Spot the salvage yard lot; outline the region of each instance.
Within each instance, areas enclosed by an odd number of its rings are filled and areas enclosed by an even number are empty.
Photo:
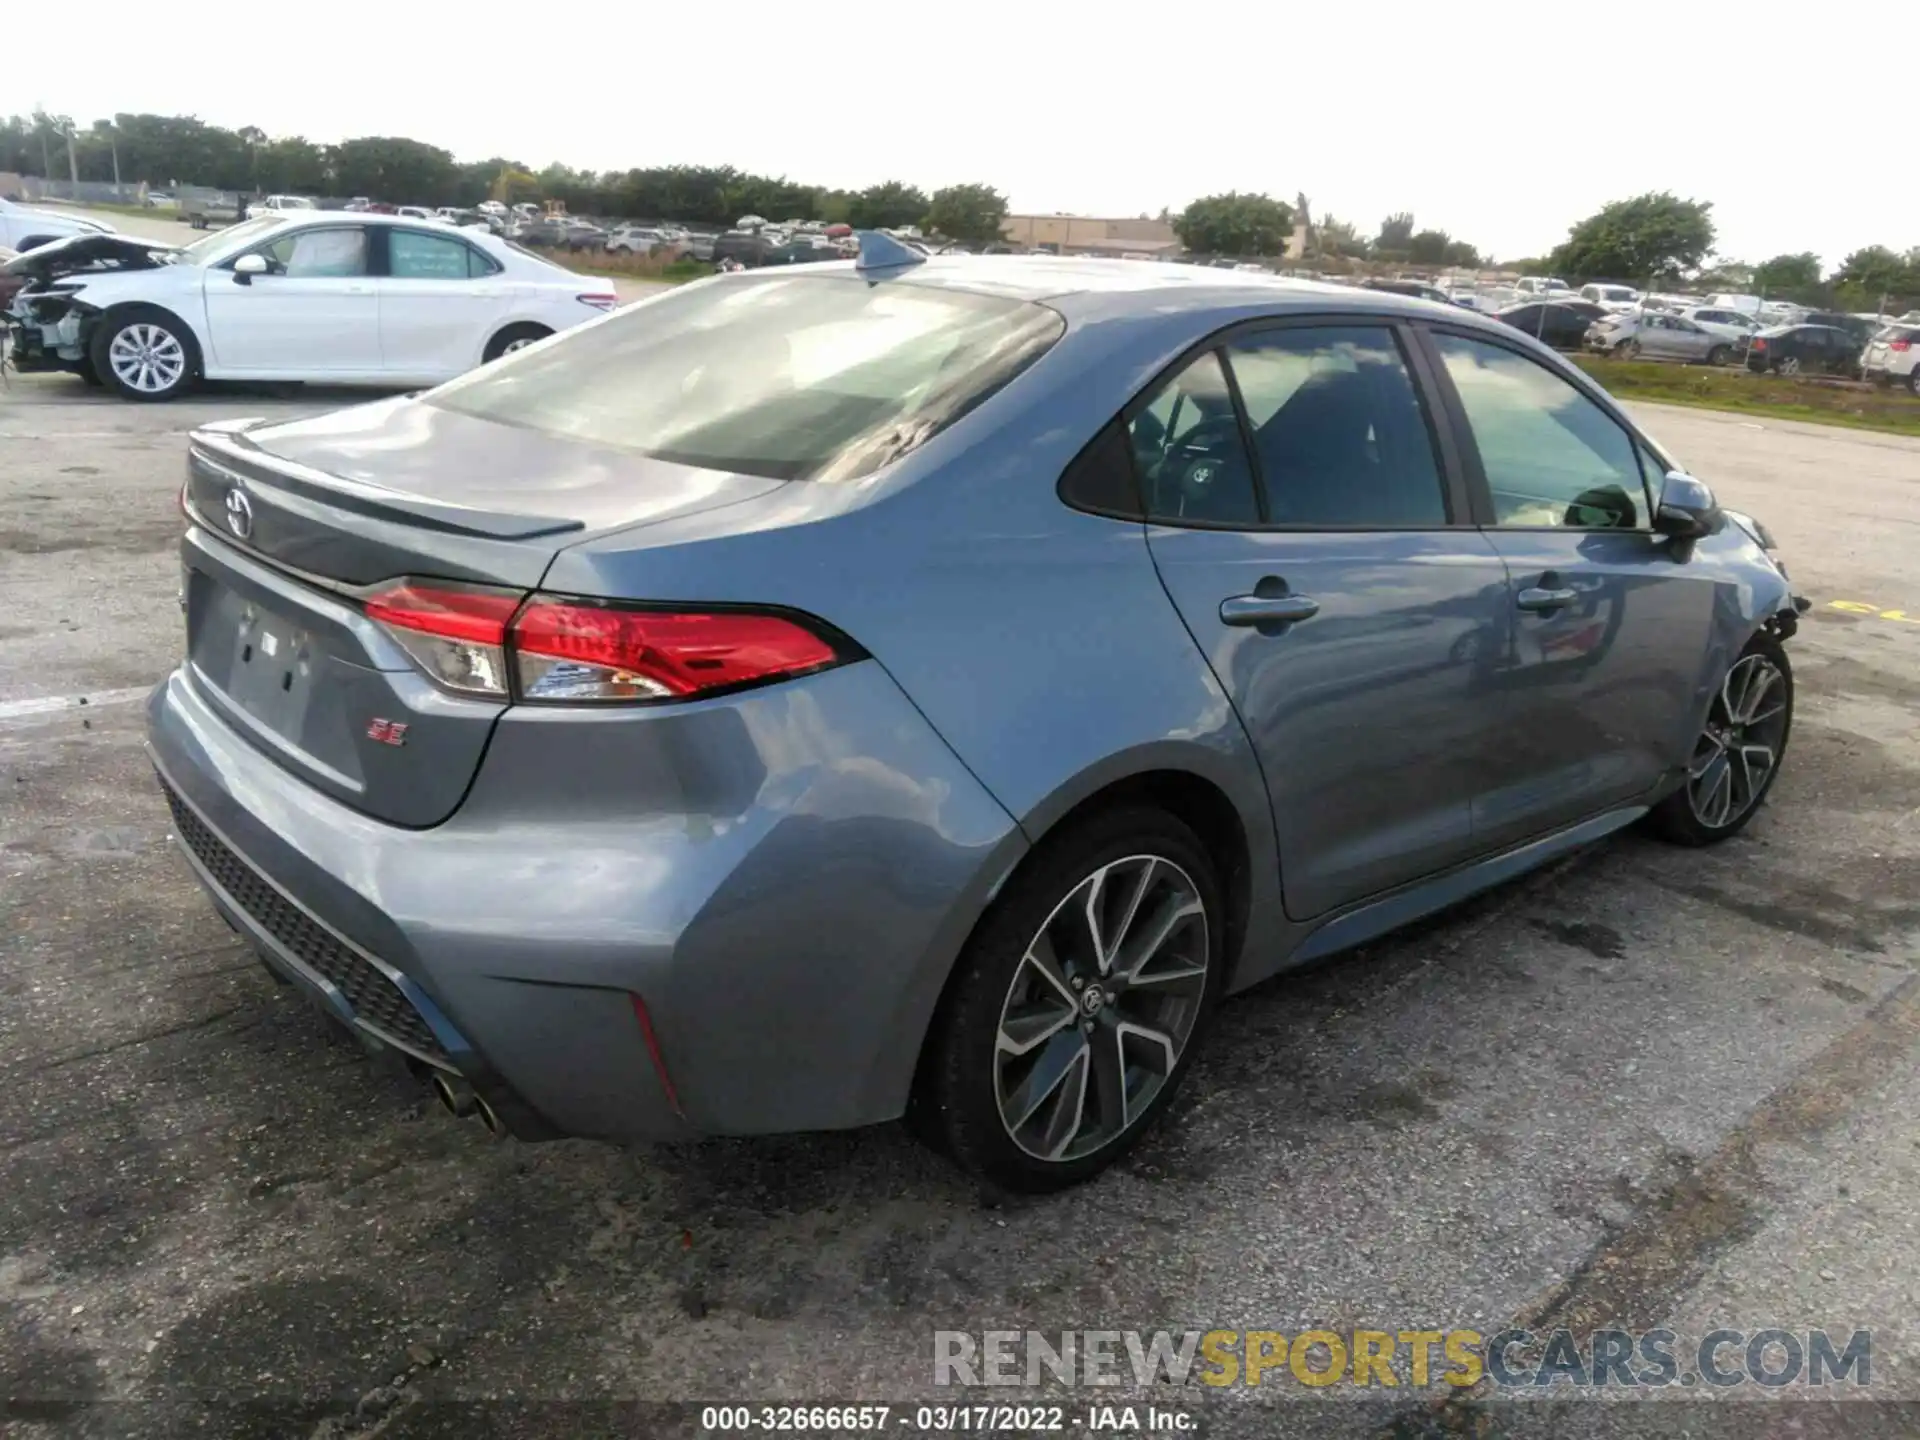
[[[840,1400],[931,1396],[934,1329],[1501,1327],[1508,1322],[1873,1331],[1874,1393],[1920,1399],[1920,979],[1920,622],[1920,441],[1689,411],[1643,411],[1648,426],[1735,506],[1766,519],[1815,608],[1793,645],[1800,705],[1785,775],[1747,834],[1711,852],[1676,851],[1627,834],[1432,923],[1229,1002],[1170,1121],[1109,1178],[1049,1201],[996,1205],[897,1129],[621,1151],[591,1144],[498,1145],[380,1068],[272,981],[216,917],[168,841],[168,818],[141,750],[139,694],[177,660],[177,494],[185,428],[218,415],[305,413],[352,397],[226,392],[144,409],[108,401],[63,377],[16,378],[0,392],[0,1399],[35,1400],[7,1433],[163,1433],[183,1418],[160,1401],[299,1404],[299,1418],[253,1416],[256,1434],[342,1432],[381,1416],[391,1435],[423,1433],[434,1399]],[[1274,1433],[1273,1406],[1291,1430],[1364,1434],[1422,1411],[1404,1392],[1374,1407],[1304,1400],[1298,1386],[1234,1394],[1215,1433]],[[1570,1414],[1504,1407],[1504,1434],[1601,1434],[1594,1405]],[[1863,1413],[1809,1407],[1808,1433],[1868,1433]],[[578,1434],[576,1411],[524,1411],[518,1434]]]

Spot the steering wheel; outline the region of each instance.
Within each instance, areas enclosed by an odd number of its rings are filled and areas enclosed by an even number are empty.
[[[1221,416],[1203,420],[1164,450],[1154,469],[1155,486],[1178,515],[1203,514],[1212,507],[1219,492],[1219,481],[1236,468],[1235,461],[1243,445],[1237,419],[1232,416]]]

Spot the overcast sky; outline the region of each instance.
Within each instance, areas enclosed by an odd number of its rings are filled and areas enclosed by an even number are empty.
[[[897,177],[927,187],[980,179],[1007,193],[1015,211],[1139,214],[1226,189],[1265,191],[1373,229],[1395,209],[1507,259],[1544,252],[1605,201],[1656,188],[1713,202],[1721,255],[1751,260],[1811,249],[1830,266],[1862,244],[1920,245],[1920,188],[1905,178],[1897,81],[1920,33],[1915,7],[1770,7],[1690,0],[1580,8],[1537,4],[1299,6],[1252,0],[1150,5],[1059,0],[857,0],[837,5],[691,3],[421,6],[397,0],[205,8],[105,0],[13,64],[8,110],[37,103],[85,122],[121,110],[178,113],[322,141],[379,133],[412,136],[473,160],[496,154],[600,169],[715,162],[845,188]]]

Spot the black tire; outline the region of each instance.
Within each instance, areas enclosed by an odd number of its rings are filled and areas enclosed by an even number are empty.
[[[80,362],[74,371],[84,383],[90,387],[97,388],[104,387],[105,382],[91,358],[90,356]]]
[[[1774,757],[1759,783],[1753,783],[1751,766],[1743,760],[1737,772],[1729,760],[1727,779],[1730,793],[1737,793],[1737,774],[1748,775],[1748,798],[1740,810],[1716,824],[1710,809],[1706,818],[1697,799],[1695,774],[1704,755],[1710,760],[1716,747],[1723,759],[1729,752],[1725,744],[1711,736],[1726,718],[1727,677],[1710,706],[1705,730],[1689,751],[1688,780],[1649,811],[1648,823],[1653,832],[1670,842],[1690,846],[1714,844],[1738,834],[1759,811],[1786,758],[1791,731],[1794,693],[1792,669],[1782,644],[1763,631],[1754,636],[1729,668],[1729,675],[1755,657],[1774,668],[1780,693],[1778,727],[1761,735],[1748,723],[1737,727],[1737,734],[1770,745]],[[1762,710],[1773,703],[1771,688],[1761,700]]]
[[[510,351],[554,333],[548,327],[529,322],[506,326],[491,338],[483,354],[483,363],[490,363]]]
[[[1710,348],[1705,358],[1706,363],[1711,366],[1717,367],[1725,365],[1729,351],[1727,346],[1721,345]]]
[[[1920,397],[1920,366],[1916,366],[1915,370],[1907,376],[1907,387],[1912,394]]]
[[[1625,358],[1631,360],[1636,360],[1640,358],[1642,351],[1640,343],[1636,338],[1626,341],[1622,348]]]
[[[980,923],[960,957],[929,1034],[912,1109],[913,1127],[988,1184],[1019,1193],[1047,1193],[1090,1179],[1129,1151],[1167,1109],[1201,1041],[1224,975],[1224,901],[1213,860],[1189,827],[1158,808],[1127,807],[1096,814],[1044,842],[1023,865]],[[1036,1048],[1032,1074],[1056,1045],[1085,1049],[1087,1062],[1079,1071],[1085,1102],[1111,1115],[1111,1099],[1138,1080],[1138,1090],[1152,1089],[1132,1114],[1132,1098],[1120,1101],[1127,1119],[1109,1136],[1099,1116],[1069,1126],[1062,1149],[1084,1134],[1089,1149],[1054,1161],[1025,1148],[1001,1116],[999,1035],[1017,985],[1035,985],[1044,1001],[1066,1017]],[[1155,983],[1130,992],[1116,971],[1093,973],[1068,943],[1084,909],[1067,908],[1065,901],[1107,866],[1127,866],[1149,856],[1158,863],[1146,870],[1169,888],[1139,905],[1176,905],[1189,893],[1198,899],[1201,921],[1181,920],[1135,974],[1145,973],[1171,952],[1187,992],[1171,998]],[[1171,1034],[1186,1028],[1171,1068],[1161,1072],[1116,1022],[1150,1018],[1133,1005],[1178,1005],[1178,1020],[1151,1019]],[[1073,977],[1077,995],[1041,984],[1026,958],[1043,929],[1060,934],[1058,971]],[[1119,1090],[1111,1088],[1112,1069],[1096,1082],[1091,1062],[1097,1053],[1120,1058]],[[1114,894],[1128,892],[1140,870],[1124,871]],[[1204,953],[1205,976],[1193,975],[1196,950]],[[1111,986],[1115,997],[1104,1009],[1099,991]],[[1070,1059],[1058,1069],[1071,1077],[1076,1066]],[[1058,1092],[1063,1107],[1070,1080]]]
[[[102,380],[124,399],[153,403],[169,401],[191,392],[198,383],[202,359],[191,329],[174,315],[155,306],[132,305],[110,311],[95,326],[87,357]],[[180,363],[171,381],[151,389],[132,383],[116,371],[111,358],[115,339],[138,326],[165,333],[178,348]]]

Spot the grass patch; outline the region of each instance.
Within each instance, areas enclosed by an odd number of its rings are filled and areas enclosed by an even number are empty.
[[[713,274],[712,264],[688,259],[677,260],[619,252],[575,252],[555,251],[550,253],[552,259],[580,273],[610,278],[631,278],[680,283]]]
[[[1569,357],[1615,397],[1920,436],[1920,401],[1902,390],[1824,379],[1760,375],[1743,369],[1617,360],[1591,355]]]

